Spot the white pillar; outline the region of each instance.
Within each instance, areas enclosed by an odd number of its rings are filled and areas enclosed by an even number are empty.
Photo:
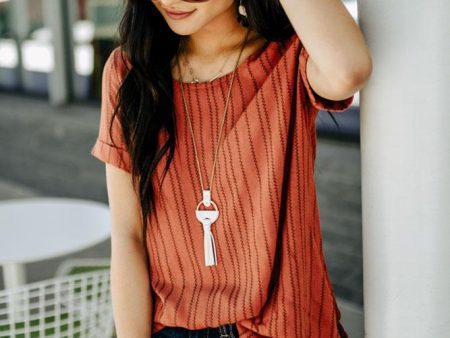
[[[70,12],[71,7],[68,2],[73,0],[43,0],[42,2],[45,25],[52,31],[52,42],[54,57],[54,69],[50,75],[49,88],[49,97],[51,105],[58,105],[68,103],[73,97],[73,80],[74,66],[73,37],[72,32],[73,18]]]
[[[15,0],[10,2],[10,23],[17,49],[18,55],[18,59],[17,72],[19,80],[19,86],[22,87],[25,82],[25,74],[23,66],[22,47],[22,43],[26,38],[28,34],[30,29],[28,12],[28,8],[26,0]]]
[[[17,287],[25,284],[27,279],[26,268],[25,264],[17,263],[4,263],[3,266],[3,276],[5,289]]]
[[[359,23],[373,55],[373,72],[368,84],[361,92],[361,146],[364,283],[364,317],[366,338],[425,338],[449,338],[450,326],[450,62],[450,0],[358,0]]]

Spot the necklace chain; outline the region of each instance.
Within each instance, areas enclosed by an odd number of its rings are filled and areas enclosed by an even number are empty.
[[[232,73],[232,77],[228,89],[228,94],[226,99],[224,111],[219,134],[214,156],[210,184],[207,190],[205,189],[202,176],[194,133],[190,116],[187,105],[186,99],[184,93],[183,84],[178,53],[177,52],[176,59],[180,76],[180,83],[185,111],[189,124],[195,155],[197,168],[203,195],[203,199],[197,205],[195,212],[197,219],[202,223],[204,238],[204,253],[205,265],[208,266],[217,265],[217,258],[215,240],[211,230],[211,226],[217,219],[219,215],[219,211],[217,206],[211,198],[212,188],[219,146],[221,141],[221,137],[227,112],[228,104],[230,99],[232,86],[236,70],[238,66],[250,29],[248,28],[238,57]],[[214,208],[213,210],[200,210],[199,206],[203,204],[208,207],[212,204]]]
[[[217,156],[221,138],[223,128],[228,106],[232,85],[237,67],[239,63],[244,47],[247,41],[247,39],[249,32],[248,28],[238,57],[233,71],[231,81],[228,90],[223,117],[222,119],[221,126],[214,156],[214,159],[209,188],[210,192],[212,191],[212,184],[213,182]],[[194,149],[195,158],[196,158],[197,169],[199,176],[201,185],[203,190],[205,190],[199,162],[198,154],[194,136],[194,133],[184,93],[183,86],[183,81],[179,62],[178,53],[176,56],[177,62],[180,78],[179,80],[186,114],[188,118],[189,125]]]
[[[199,83],[201,82],[198,77],[195,76],[192,68],[188,59],[188,58],[185,57],[185,61],[184,64],[187,65],[192,79],[191,82],[192,83]],[[232,51],[225,60],[218,72],[213,77],[206,81],[210,82],[222,75],[223,75],[222,71],[226,63],[232,54]]]

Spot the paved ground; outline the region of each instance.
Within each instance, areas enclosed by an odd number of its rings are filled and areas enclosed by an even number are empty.
[[[0,199],[20,198],[32,196],[60,196],[90,199],[107,202],[103,163],[90,156],[90,150],[98,131],[99,103],[77,104],[57,108],[48,106],[46,100],[9,94],[0,93]],[[359,147],[357,143],[342,142],[319,137],[317,146],[316,179],[324,243],[324,250],[334,289],[338,298],[350,306],[358,316],[363,305],[362,281],[360,160]],[[110,246],[108,241],[93,248],[73,255],[38,263],[27,264],[29,282],[51,277],[59,263],[64,259],[70,257],[108,257],[110,252]],[[0,289],[4,286],[0,277]]]

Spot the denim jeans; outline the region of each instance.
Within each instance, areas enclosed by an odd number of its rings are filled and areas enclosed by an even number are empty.
[[[214,328],[210,327],[205,328],[201,329],[191,330],[186,328],[180,327],[166,327],[152,335],[152,338],[238,338],[239,336],[235,322],[231,324],[224,324]]]

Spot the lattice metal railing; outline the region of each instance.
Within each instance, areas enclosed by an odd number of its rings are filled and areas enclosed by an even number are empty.
[[[114,330],[112,307],[110,295],[110,269],[100,270],[59,277],[21,286],[14,289],[0,290],[0,338],[45,338],[49,337],[62,338],[83,338],[87,337],[98,338],[111,338]]]

